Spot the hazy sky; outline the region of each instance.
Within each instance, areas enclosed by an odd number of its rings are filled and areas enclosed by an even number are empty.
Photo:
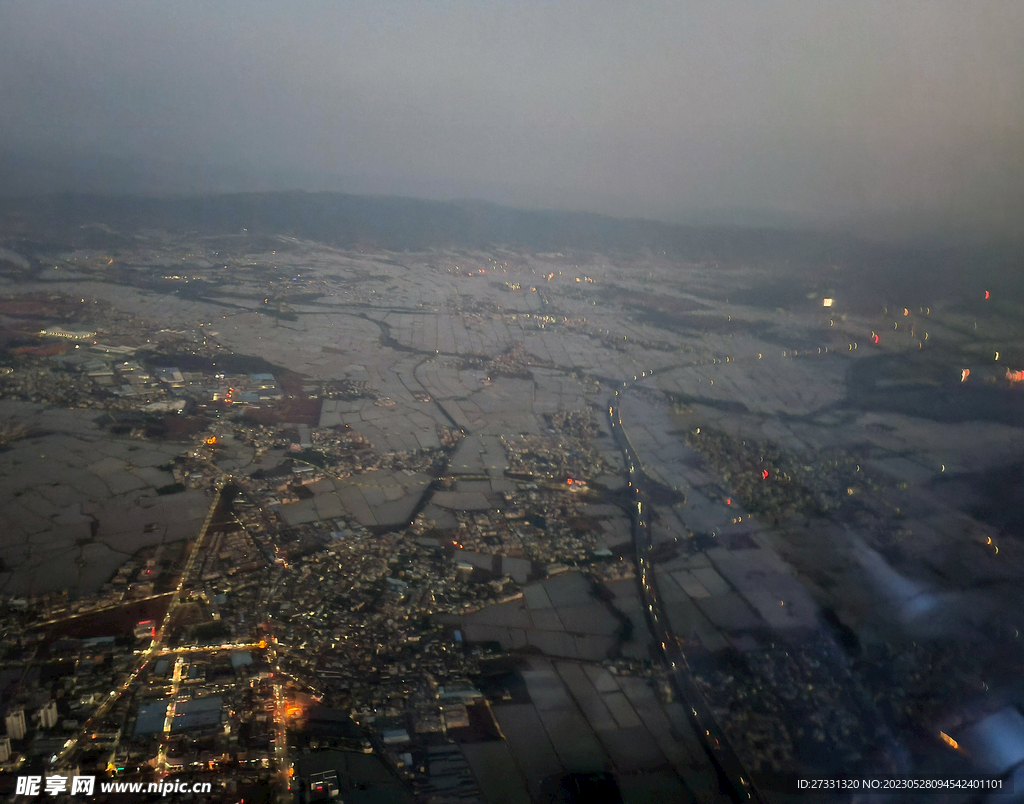
[[[527,206],[552,206],[674,220],[706,210],[741,209],[824,221],[918,219],[1011,229],[1024,220],[1024,1],[726,2],[365,2],[61,2],[0,0],[0,143],[5,171],[45,173],[48,185],[82,189],[97,183],[156,193],[187,189],[324,188],[443,197],[479,197]]]

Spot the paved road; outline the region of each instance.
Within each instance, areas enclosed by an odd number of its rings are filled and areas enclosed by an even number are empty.
[[[684,654],[677,640],[670,630],[663,609],[653,568],[647,557],[653,547],[651,529],[648,487],[650,482],[643,470],[641,462],[622,425],[618,404],[620,392],[616,391],[608,401],[609,424],[616,442],[623,454],[630,490],[634,491],[635,503],[632,507],[633,536],[641,595],[651,630],[660,645],[664,660],[672,670],[672,679],[682,702],[689,710],[691,722],[718,776],[722,792],[735,802],[764,802],[763,796],[751,783],[750,778],[713,717],[694,681]]]
[[[196,561],[218,505],[227,480],[222,477],[218,482],[207,516],[183,568],[179,584],[174,592],[164,618],[148,648],[140,653],[132,671],[124,682],[116,689],[111,691],[87,720],[79,734],[66,742],[64,748],[49,763],[55,767],[61,769],[78,746],[88,744],[89,739],[87,735],[92,731],[94,724],[98,724],[121,696],[126,693],[154,655],[165,653],[162,642],[168,625],[192,574]],[[164,747],[161,747],[159,754],[161,772],[165,769]],[[113,762],[121,737],[120,732],[109,760]]]

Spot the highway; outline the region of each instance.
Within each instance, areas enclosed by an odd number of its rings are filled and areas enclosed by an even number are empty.
[[[671,632],[663,610],[655,575],[647,556],[653,549],[647,475],[643,472],[642,464],[623,427],[618,405],[620,392],[616,391],[608,400],[609,423],[613,436],[623,455],[630,488],[636,500],[630,507],[633,524],[633,538],[641,597],[652,634],[660,646],[664,660],[670,669],[673,682],[681,701],[689,710],[691,723],[718,776],[722,792],[735,802],[765,802],[713,717],[692,677],[687,661],[678,641]]]

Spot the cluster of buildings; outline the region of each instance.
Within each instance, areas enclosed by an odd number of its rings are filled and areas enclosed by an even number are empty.
[[[323,384],[322,395],[324,399],[350,401],[365,398],[377,398],[377,393],[370,386],[366,380],[356,380],[348,378],[331,380]]]
[[[229,375],[182,371],[178,367],[152,365],[141,348],[82,342],[53,355],[24,355],[0,377],[0,387],[6,397],[71,407],[103,408],[122,412],[133,411],[151,414],[184,411],[189,404],[204,405],[209,403],[270,404],[282,398],[282,393],[271,374]]]
[[[513,517],[522,516],[510,526],[520,540],[527,556],[538,565],[546,567],[553,565],[587,565],[594,561],[597,538],[596,524],[588,520],[585,514],[586,497],[569,491],[570,486],[559,484],[505,494]]]
[[[867,516],[869,512],[880,518],[886,517],[884,494],[887,484],[856,455],[846,451],[830,450],[813,457],[803,456],[798,460],[786,454],[776,445],[738,438],[715,428],[703,427],[687,433],[687,443],[707,461],[709,467],[726,480],[735,495],[749,511],[771,522],[784,521],[794,515],[837,513],[844,522]],[[844,506],[855,510],[843,511]]]
[[[606,465],[604,454],[585,440],[568,436],[546,435],[508,435],[501,438],[507,454],[510,474],[538,478],[559,480],[592,478],[602,474]]]
[[[470,672],[465,655],[455,650],[450,636],[430,623],[429,616],[438,612],[460,612],[494,599],[494,591],[459,572],[453,560],[442,550],[405,542],[396,534],[373,536],[356,526],[337,534],[328,549],[290,562],[280,573],[273,589],[275,602],[268,618],[280,635],[279,655],[282,668],[324,694],[324,703],[353,710],[365,719],[404,700],[425,672],[436,678],[463,677]]]
[[[312,431],[312,447],[325,456],[331,474],[336,477],[346,477],[364,472],[379,470],[429,472],[444,461],[444,454],[441,450],[395,451],[378,452],[369,440],[346,426],[331,428],[317,428]],[[439,428],[442,432],[451,428]]]
[[[798,765],[807,744],[815,745],[830,758],[836,772],[877,773],[879,757],[886,751],[885,728],[859,696],[848,671],[843,673],[832,644],[822,638],[794,644],[780,644],[773,649],[742,652],[733,666],[719,665],[702,671],[696,681],[734,748],[750,772],[764,776],[789,772]]]
[[[514,529],[514,525],[522,520],[524,512],[515,508],[500,510],[487,510],[474,512],[462,511],[453,512],[458,525],[450,535],[456,549],[476,553],[509,558],[523,558],[526,554],[520,537]],[[425,531],[424,520],[421,514],[413,532]]]
[[[473,567],[495,574],[495,566],[501,574],[509,574],[519,583],[525,583],[528,575],[545,572],[552,565],[591,564],[596,554],[597,534],[585,517],[587,498],[570,492],[565,485],[543,486],[530,482],[520,482],[517,491],[503,493],[503,507],[474,512],[460,511],[454,512],[456,527],[443,532],[439,542],[446,545],[449,541],[461,565],[467,570]],[[414,533],[436,533],[429,520],[420,517],[410,531]]]
[[[561,408],[548,416],[550,429],[565,436],[582,441],[587,441],[600,435],[601,431],[591,410],[585,408],[581,409],[569,409]]]
[[[47,403],[64,407],[91,408],[101,408],[106,406],[104,398],[108,396],[99,379],[89,375],[88,371],[79,372],[71,370],[53,357],[22,356],[13,366],[4,367],[10,370],[0,374],[0,392],[5,397],[40,403]],[[83,354],[82,364],[88,363],[92,359]],[[100,366],[89,370],[107,369],[100,360]]]
[[[95,713],[98,705],[110,698],[110,692],[129,678],[135,659],[132,650],[138,643],[131,631],[120,637],[55,637],[42,629],[25,625],[32,612],[19,606],[5,606],[0,614],[0,625],[7,648],[0,673],[0,711],[3,715],[5,733],[0,738],[0,770],[9,773],[38,773],[51,766],[51,758],[61,754]],[[104,717],[91,721],[97,755],[115,743],[120,733],[119,715],[124,713],[116,707]]]
[[[10,350],[11,364],[0,378],[0,388],[5,396],[69,407],[90,407],[149,413],[183,412],[189,404],[226,406],[231,404],[262,406],[272,405],[284,397],[276,378],[268,373],[222,373],[184,370],[166,363],[163,354],[181,354],[188,358],[210,358],[217,354],[216,333],[201,327],[191,331],[156,330],[106,305],[89,305],[88,311],[96,325],[48,325],[31,334],[40,339],[38,345]]]
[[[517,378],[532,378],[530,367],[540,363],[537,358],[528,354],[522,343],[517,341],[502,353],[490,358],[480,361],[481,367],[485,369],[490,376],[501,376]],[[468,364],[473,366],[475,361],[469,360]]]
[[[165,652],[150,660],[132,687],[131,703],[113,758],[115,772],[130,775],[155,772],[200,774],[230,771],[232,783],[256,783],[271,762],[276,731],[277,702],[268,652],[255,646],[247,650],[224,649],[192,650],[185,653]]]
[[[204,413],[185,455],[169,464],[176,486],[224,494],[224,503],[193,556],[185,544],[147,548],[122,566],[94,599],[73,603],[57,596],[3,608],[2,636],[20,652],[7,656],[19,679],[0,690],[0,705],[8,710],[7,740],[0,739],[0,763],[19,774],[52,770],[146,779],[177,773],[214,781],[215,801],[298,774],[306,795],[342,789],[344,776],[319,769],[315,788],[300,769],[305,759],[329,753],[371,755],[399,780],[397,789],[416,788],[424,797],[479,799],[472,775],[453,740],[502,738],[487,700],[478,687],[484,655],[501,648],[471,646],[436,615],[458,615],[518,599],[525,581],[573,565],[589,565],[602,578],[628,577],[626,562],[595,560],[596,536],[586,514],[586,481],[605,470],[605,458],[589,441],[599,432],[589,411],[560,411],[549,418],[549,435],[503,438],[513,480],[504,478],[484,511],[451,510],[454,527],[434,528],[421,515],[407,532],[373,533],[342,515],[289,527],[279,513],[282,506],[309,498],[311,487],[325,477],[348,478],[379,470],[438,475],[463,432],[440,426],[441,449],[383,453],[350,428],[287,424],[264,426],[230,413],[249,406],[274,405],[283,395],[273,375],[187,371],[162,358],[148,360],[145,347],[87,344],[88,337],[59,355],[27,358],[2,380],[48,375],[78,390],[75,402],[132,414]],[[486,364],[492,375],[523,376],[535,361],[518,343]],[[342,398],[375,396],[366,385],[336,383],[321,391]],[[212,356],[208,331],[189,342],[192,356]],[[139,612],[130,623],[105,620],[106,612]],[[66,621],[80,613],[71,637]],[[178,588],[184,563],[188,583]]]
[[[460,572],[450,552],[417,544],[394,533],[377,536],[344,520],[277,531],[256,518],[256,508],[242,496],[231,505],[242,528],[209,532],[191,577],[196,581],[165,624],[156,650],[147,649],[161,625],[161,612],[118,635],[54,640],[52,631],[40,626],[31,605],[4,607],[3,636],[20,657],[36,657],[7,677],[1,700],[8,715],[6,737],[0,740],[3,768],[22,774],[52,769],[147,779],[178,772],[213,779],[215,793],[236,795],[248,785],[263,784],[301,755],[330,749],[379,752],[412,783],[421,765],[429,775],[425,746],[445,742],[448,730],[469,727],[469,709],[482,698],[469,680],[478,670],[476,656],[455,641],[448,627],[433,624],[431,614],[474,609],[496,599],[494,589]],[[301,532],[309,540],[310,552],[270,564],[245,537],[258,526],[278,556]],[[111,584],[128,589],[164,565],[157,550],[123,568]],[[110,630],[98,612],[78,630]],[[140,651],[151,653],[141,670],[136,668]]]

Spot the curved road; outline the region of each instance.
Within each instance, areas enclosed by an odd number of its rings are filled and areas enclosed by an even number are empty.
[[[718,726],[694,681],[681,647],[669,628],[663,611],[654,571],[647,557],[653,546],[650,522],[649,495],[646,490],[649,481],[642,469],[642,465],[622,425],[618,404],[619,390],[608,401],[609,422],[613,436],[623,455],[630,486],[635,492],[635,504],[631,506],[633,536],[641,595],[651,631],[660,645],[664,659],[672,671],[671,676],[682,701],[690,711],[690,720],[717,773],[722,790],[735,802],[764,802],[764,798],[753,785],[748,774]]]

